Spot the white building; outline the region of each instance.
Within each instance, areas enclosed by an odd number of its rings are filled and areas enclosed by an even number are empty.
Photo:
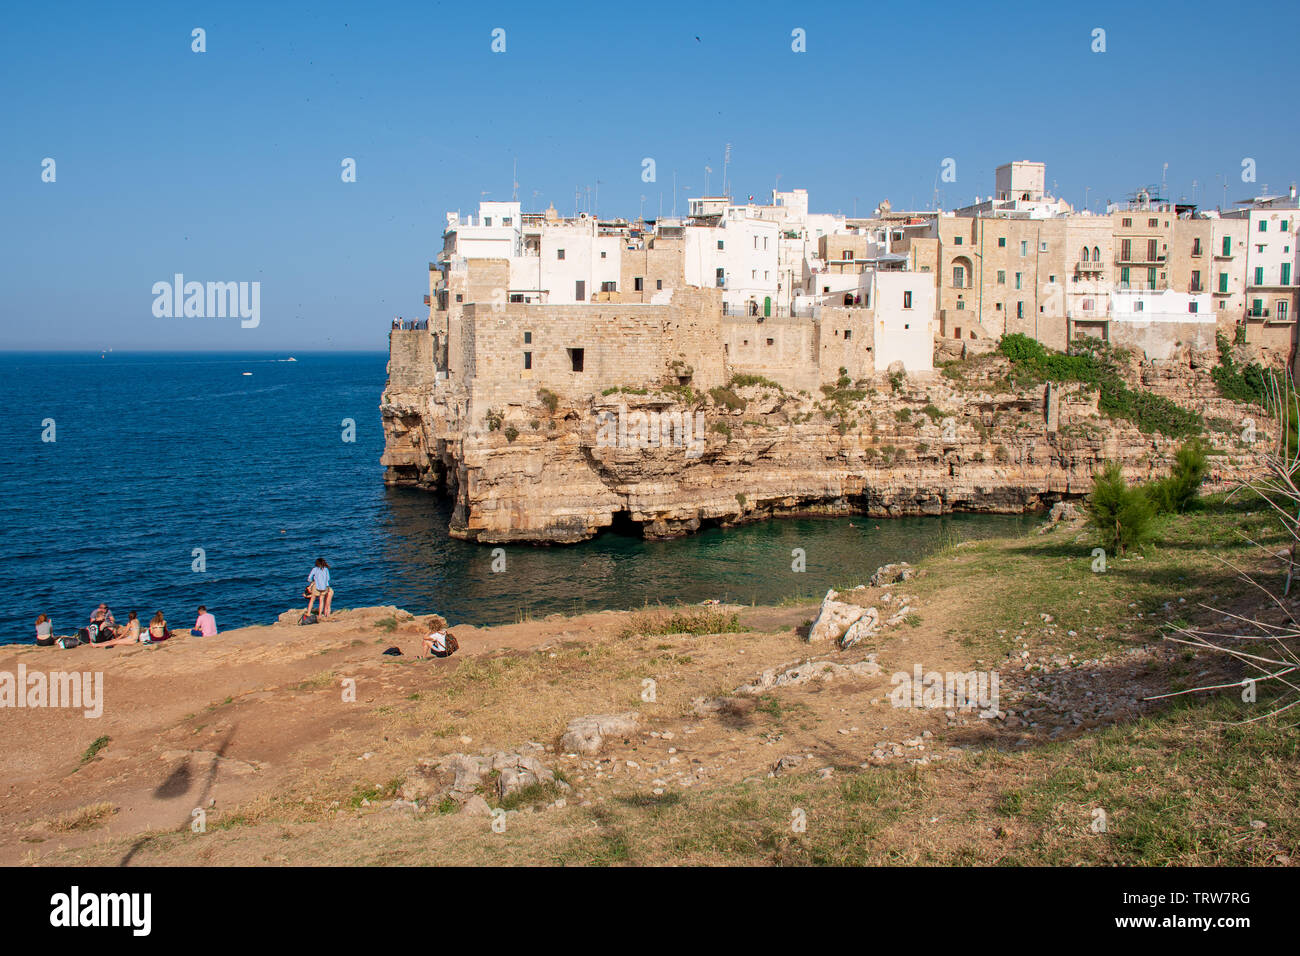
[[[1208,292],[1186,293],[1173,290],[1116,290],[1111,293],[1111,312],[1108,337],[1113,346],[1140,349],[1150,360],[1168,360],[1179,347],[1188,346],[1200,351],[1213,350],[1217,323],[1211,296]]]
[[[935,337],[936,293],[933,275],[915,272],[872,272],[872,300],[875,312],[874,347],[874,366],[877,371],[885,371],[896,361],[901,362],[908,373],[933,371],[933,354]]]

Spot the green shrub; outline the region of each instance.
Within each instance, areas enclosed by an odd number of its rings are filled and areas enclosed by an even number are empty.
[[[738,410],[744,408],[747,403],[728,388],[719,386],[709,390],[709,395],[716,404],[722,405],[731,410]]]
[[[517,429],[512,425],[506,427],[503,433],[507,439],[507,441],[512,443],[518,437],[519,433]]]
[[[1119,463],[1109,462],[1102,470],[1094,475],[1094,486],[1085,506],[1089,524],[1096,530],[1100,543],[1106,551],[1119,555],[1125,555],[1129,548],[1137,547],[1150,539],[1155,511],[1146,493],[1139,487],[1128,485],[1124,478]]]
[[[553,414],[557,411],[559,400],[558,395],[549,389],[541,388],[538,392],[539,399],[549,412]]]
[[[1182,513],[1188,510],[1197,499],[1198,491],[1208,470],[1206,449],[1199,439],[1192,439],[1182,445],[1176,453],[1174,465],[1169,476],[1146,486],[1145,491],[1156,513]]]
[[[1259,405],[1264,405],[1268,392],[1264,371],[1258,363],[1250,363],[1243,367],[1236,366],[1232,355],[1231,346],[1226,337],[1219,333],[1215,337],[1221,363],[1211,371],[1211,377],[1222,396],[1234,401]]]
[[[905,422],[909,420],[911,416],[911,409],[906,407],[896,409],[895,414],[896,420],[900,422]]]

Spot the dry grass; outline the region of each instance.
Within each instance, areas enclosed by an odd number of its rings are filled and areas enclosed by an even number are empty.
[[[70,832],[90,830],[102,825],[116,812],[117,808],[110,802],[100,802],[72,810],[58,816],[42,821],[45,827],[56,832]]]

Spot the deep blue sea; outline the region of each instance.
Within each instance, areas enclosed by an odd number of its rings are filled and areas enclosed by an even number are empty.
[[[1035,520],[1017,515],[894,519],[782,519],[660,543],[610,533],[574,547],[508,546],[505,572],[493,573],[491,548],[448,539],[449,504],[426,491],[385,488],[379,460],[384,445],[378,408],[386,376],[385,353],[276,354],[30,354],[0,353],[0,448],[0,643],[31,640],[36,614],[50,613],[57,634],[82,626],[98,602],[107,601],[120,622],[134,608],[143,621],[161,609],[172,626],[191,627],[198,603],[207,604],[221,628],[271,621],[289,607],[302,607],[301,588],[316,556],[331,563],[336,608],[394,603],[415,613],[439,611],[453,623],[492,624],[545,614],[712,598],[764,603],[792,594],[820,595],[827,587],[859,579],[887,561],[914,560],[956,538],[1011,534]],[[793,548],[805,549],[807,572],[791,572]],[[343,441],[344,419],[355,421],[355,442]],[[204,569],[195,571],[195,549],[203,549]]]

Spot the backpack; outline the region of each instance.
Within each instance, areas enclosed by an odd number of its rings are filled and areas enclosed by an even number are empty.
[[[445,636],[445,652],[448,657],[459,649],[459,643],[452,633],[448,631]]]
[[[308,625],[317,623],[318,618],[318,614],[309,614],[304,613],[300,618],[299,625]]]

